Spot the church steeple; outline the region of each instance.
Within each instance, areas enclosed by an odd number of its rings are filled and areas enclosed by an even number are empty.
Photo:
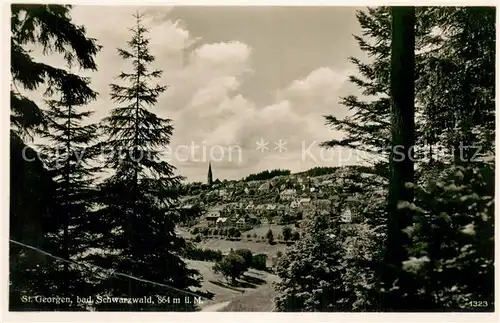
[[[207,183],[210,187],[213,183],[213,178],[211,166],[211,162],[209,162],[209,165],[207,179]]]

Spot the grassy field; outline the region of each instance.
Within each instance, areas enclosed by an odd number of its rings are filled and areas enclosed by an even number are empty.
[[[246,237],[247,234],[251,234],[251,235],[255,234],[259,237],[263,236],[265,237],[269,229],[271,229],[273,233],[275,240],[278,235],[282,233],[282,231],[285,226],[285,225],[269,224],[265,224],[255,228],[254,228],[248,231],[242,232],[242,237]],[[293,229],[294,229],[294,225],[286,225],[287,226]]]
[[[233,241],[217,239],[206,239],[196,245],[202,248],[208,248],[216,250],[219,250],[224,253],[228,253],[232,248],[233,250],[240,249],[249,249],[253,254],[260,253],[267,254],[269,259],[279,251],[283,252],[287,246],[283,244],[277,244],[271,245],[267,243],[260,243],[249,241],[242,240],[240,241]]]
[[[231,304],[236,301],[237,306],[242,307],[242,305],[237,305],[243,301],[250,304],[246,306],[254,306],[258,310],[263,306],[260,299],[268,292],[272,289],[271,282],[276,281],[277,276],[263,271],[259,271],[252,269],[245,273],[244,277],[239,280],[237,286],[229,286],[226,281],[222,276],[214,274],[212,270],[213,262],[189,260],[185,260],[189,267],[198,270],[203,277],[201,289],[204,292],[209,292],[215,294],[211,300],[204,300],[200,307],[202,310],[207,307],[213,306],[216,304],[227,302],[229,307],[236,306]]]

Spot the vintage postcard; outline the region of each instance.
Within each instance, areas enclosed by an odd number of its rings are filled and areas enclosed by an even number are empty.
[[[8,314],[48,312],[253,312],[406,313],[495,312],[495,151],[496,7],[492,6],[322,6],[234,6],[130,5],[115,3],[47,4],[10,4],[10,140]]]

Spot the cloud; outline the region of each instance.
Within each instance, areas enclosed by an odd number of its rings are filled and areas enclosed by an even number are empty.
[[[217,66],[245,64],[249,58],[251,53],[251,48],[246,44],[236,41],[229,42],[223,42],[210,44],[206,44],[197,49],[193,54],[196,63],[201,64],[208,64]]]
[[[254,50],[251,46],[240,41],[206,43],[192,34],[182,21],[167,19],[171,8],[161,7],[157,9],[146,9],[144,23],[149,30],[150,51],[156,58],[152,68],[164,70],[160,84],[169,86],[153,109],[158,115],[172,119],[175,128],[171,143],[171,150],[175,151],[176,147],[193,145],[204,146],[205,152],[222,151],[228,157],[215,162],[216,177],[241,178],[253,172],[271,168],[289,168],[295,171],[316,166],[316,161],[302,159],[302,146],[316,143],[312,151],[320,153],[316,144],[335,137],[339,134],[330,130],[324,125],[323,115],[337,112],[344,108],[337,104],[340,89],[347,79],[345,71],[339,71],[327,66],[319,67],[303,77],[293,81],[281,89],[260,89],[261,92],[274,91],[276,95],[273,101],[266,104],[258,103],[246,95],[244,87],[246,80],[260,70],[253,70],[252,57]],[[98,39],[98,43],[104,45],[96,60],[99,68],[99,72],[82,74],[92,77],[92,87],[100,93],[99,100],[88,107],[96,112],[94,122],[108,115],[110,110],[117,105],[109,100],[109,82],[120,82],[114,78],[122,71],[131,71],[131,63],[118,58],[116,47],[126,47],[126,43],[131,37],[131,32],[126,28],[134,26],[136,8],[127,6],[112,6],[105,7],[75,6],[72,15],[76,23],[85,25],[89,36]],[[180,158],[171,160],[180,175],[188,176],[190,180],[204,179],[208,161],[201,148],[192,154],[183,148]],[[269,151],[259,153],[256,142],[261,139],[269,142]],[[281,140],[286,143],[286,150],[279,152],[274,144]],[[62,64],[62,59],[51,56],[47,58],[51,64]],[[231,147],[239,147],[242,152],[233,150],[230,160]]]

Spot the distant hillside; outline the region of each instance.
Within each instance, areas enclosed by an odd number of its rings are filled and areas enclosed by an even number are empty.
[[[302,175],[306,176],[315,177],[319,176],[332,174],[336,172],[339,168],[340,167],[315,167],[303,172],[297,173],[297,175]]]
[[[272,171],[267,170],[257,173],[248,175],[248,176],[242,180],[246,182],[251,181],[264,180],[271,179],[277,176],[290,175],[292,171],[288,170],[274,169],[276,170],[270,170]]]

